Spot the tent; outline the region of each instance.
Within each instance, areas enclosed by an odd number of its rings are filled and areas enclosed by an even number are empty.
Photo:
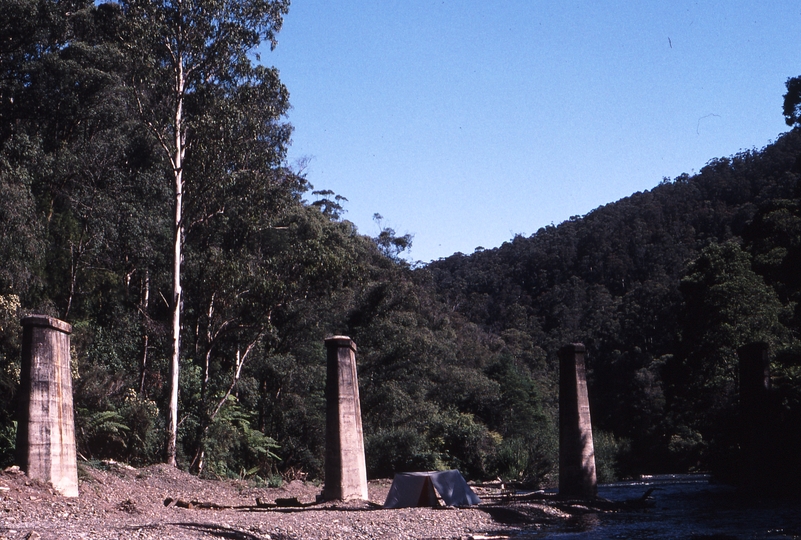
[[[439,506],[436,493],[438,493],[447,506],[467,506],[481,503],[481,501],[468,485],[458,470],[443,471],[396,473],[383,508],[397,508],[427,506]]]

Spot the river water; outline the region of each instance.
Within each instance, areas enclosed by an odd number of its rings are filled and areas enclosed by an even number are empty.
[[[801,539],[801,499],[758,498],[744,494],[729,486],[711,483],[708,477],[703,475],[665,475],[646,478],[642,481],[603,485],[599,486],[599,496],[614,501],[622,501],[640,498],[649,488],[655,488],[651,495],[656,506],[643,510],[629,510],[613,513],[593,513],[578,517],[556,530],[523,533],[519,538],[554,538],[563,540],[591,538],[624,539],[786,539],[790,538]]]

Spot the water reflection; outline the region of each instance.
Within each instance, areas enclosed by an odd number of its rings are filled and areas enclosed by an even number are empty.
[[[587,532],[596,530],[601,524],[598,514],[592,513],[588,513],[571,518],[566,525],[567,528],[576,532]]]
[[[655,488],[651,495],[656,503],[653,508],[613,513],[589,513],[577,516],[553,531],[526,531],[519,538],[557,538],[565,540],[582,538],[651,539],[776,539],[801,538],[801,499],[793,500],[758,497],[742,493],[728,486],[709,483],[709,478],[690,475],[674,475],[644,478],[640,481],[599,486],[599,496],[616,501],[621,501],[639,498],[650,488]]]

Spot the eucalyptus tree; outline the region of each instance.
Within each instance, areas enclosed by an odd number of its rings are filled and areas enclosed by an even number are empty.
[[[801,123],[801,76],[789,78],[786,82],[787,91],[784,96],[783,107],[783,112],[787,126],[795,127]]]
[[[31,282],[35,281],[34,270],[44,250],[43,232],[32,187],[42,175],[41,170],[49,168],[40,144],[39,127],[44,120],[41,94],[35,95],[41,86],[36,83],[45,60],[61,51],[68,41],[67,18],[66,13],[80,8],[80,1],[59,3],[34,0],[0,0],[0,119],[0,262],[0,295],[6,294],[23,295]],[[49,110],[51,119],[58,115]]]
[[[766,342],[774,351],[791,341],[791,333],[784,323],[790,316],[789,310],[782,304],[773,288],[765,283],[763,278],[752,270],[752,257],[733,240],[722,244],[713,243],[704,248],[696,259],[690,263],[679,288],[685,302],[680,312],[681,340],[675,356],[667,361],[663,369],[671,451],[674,459],[683,464],[700,462],[709,465],[726,465],[720,457],[735,455],[729,450],[736,442],[736,415],[737,389],[738,347],[753,342]]]
[[[206,181],[223,182],[241,173],[248,163],[242,163],[235,151],[212,157],[220,159],[216,178],[201,177],[204,166],[195,167],[193,161],[202,161],[204,145],[210,138],[221,137],[219,142],[234,145],[239,141],[225,139],[225,133],[216,133],[199,127],[210,122],[210,114],[228,114],[224,108],[204,109],[210,95],[224,103],[244,87],[285,95],[276,72],[254,65],[253,55],[264,40],[275,48],[276,37],[289,6],[289,0],[121,0],[120,5],[126,22],[123,42],[128,48],[132,66],[130,82],[140,114],[162,148],[166,174],[172,185],[173,203],[172,295],[171,299],[172,327],[169,413],[166,462],[175,466],[178,417],[178,393],[181,352],[180,336],[183,293],[181,281],[184,237],[188,222],[186,209],[207,210],[207,214],[192,216],[194,220],[209,219],[223,209],[225,204],[206,207],[198,202],[206,195],[201,191]],[[272,129],[288,107],[287,99],[277,99],[264,110],[248,110],[249,122],[258,128],[252,133],[270,158],[264,165],[273,166],[283,159],[289,131]]]

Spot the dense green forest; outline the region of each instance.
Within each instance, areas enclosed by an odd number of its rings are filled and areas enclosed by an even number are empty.
[[[46,313],[72,323],[73,382],[79,455],[87,461],[111,458],[139,465],[169,460],[171,424],[174,419],[176,465],[204,475],[256,478],[266,482],[321,476],[324,445],[325,336],[347,334],[356,341],[369,476],[382,477],[397,471],[454,467],[470,478],[494,477],[540,484],[555,479],[558,348],[573,341],[587,344],[595,446],[601,480],[643,473],[709,470],[730,477],[738,461],[737,347],[757,340],[770,344],[773,379],[771,427],[782,436],[773,456],[786,478],[801,477],[801,459],[788,450],[801,443],[801,297],[801,130],[793,129],[765,148],[713,160],[696,175],[663,180],[657,187],[494,248],[412,267],[402,257],[411,240],[385,228],[375,239],[361,234],[343,216],[343,199],[328,191],[314,191],[301,172],[287,165],[289,94],[275,70],[252,63],[257,45],[275,42],[288,1],[175,3],[132,0],[109,4],[80,0],[0,0],[0,229],[0,466],[12,461],[22,315]],[[795,111],[785,103],[785,114],[792,125]]]

